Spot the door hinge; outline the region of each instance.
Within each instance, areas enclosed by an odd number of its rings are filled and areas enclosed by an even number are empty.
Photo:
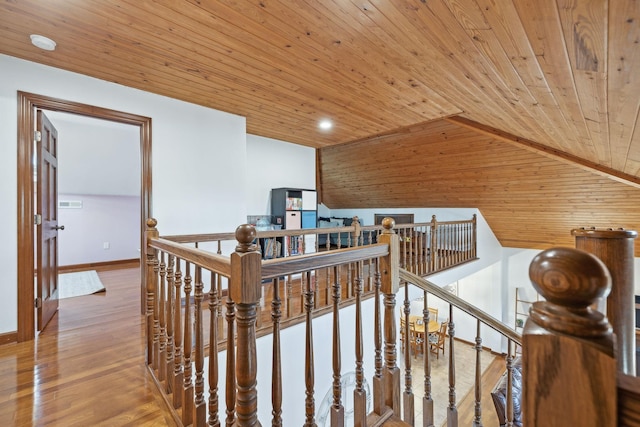
[[[42,301],[40,297],[37,297],[35,300],[35,308],[41,308],[42,304]]]
[[[41,142],[42,136],[41,132],[36,130],[35,132],[34,130],[34,138],[35,142]]]
[[[34,224],[37,225],[41,225],[42,223],[42,218],[41,214],[35,214],[34,217]]]

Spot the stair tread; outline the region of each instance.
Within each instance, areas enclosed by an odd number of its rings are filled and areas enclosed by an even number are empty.
[[[382,425],[388,427],[401,427],[408,426],[410,427],[410,424],[406,423],[400,419],[394,416],[386,420]]]

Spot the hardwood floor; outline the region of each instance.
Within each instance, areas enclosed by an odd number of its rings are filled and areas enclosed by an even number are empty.
[[[100,271],[99,275],[107,290],[105,293],[61,300],[59,312],[36,341],[0,346],[0,426],[167,426],[175,425],[145,368],[143,319],[139,312],[139,268],[120,270]],[[488,394],[491,386],[485,386],[486,391],[483,395],[483,420],[487,426],[492,425],[495,412]],[[459,409],[460,425],[471,425],[467,422],[473,415],[473,396],[468,396],[472,401],[468,404],[461,402]],[[489,368],[483,377],[484,385],[495,384],[504,368],[504,361],[493,370]]]
[[[139,312],[139,269],[130,269],[99,272],[100,278],[107,289],[106,293],[60,300],[60,311],[35,341],[0,346],[0,426],[161,426],[174,425],[145,368],[143,322]]]

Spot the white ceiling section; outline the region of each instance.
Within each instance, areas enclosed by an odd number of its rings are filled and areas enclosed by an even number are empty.
[[[119,196],[140,196],[140,127],[88,117],[66,113],[47,111],[46,114],[58,131],[59,146],[58,163],[58,192],[62,194],[85,194]]]

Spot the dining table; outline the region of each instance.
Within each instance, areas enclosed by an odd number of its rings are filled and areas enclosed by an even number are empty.
[[[409,324],[414,323],[414,329],[416,334],[424,334],[425,331],[424,318],[422,315],[409,315]],[[430,320],[428,326],[427,330],[429,335],[433,333],[438,332],[440,326],[437,320]]]

